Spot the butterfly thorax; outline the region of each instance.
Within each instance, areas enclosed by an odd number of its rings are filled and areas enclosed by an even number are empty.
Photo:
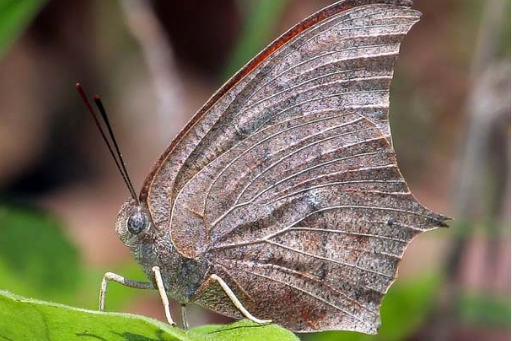
[[[207,273],[208,265],[206,260],[202,259],[191,259],[184,257],[177,252],[168,235],[166,234],[157,239],[147,243],[143,243],[131,249],[136,259],[142,267],[148,278],[153,279],[152,267],[156,266],[160,267],[165,288],[171,298],[181,303],[185,303],[189,302],[203,281]]]

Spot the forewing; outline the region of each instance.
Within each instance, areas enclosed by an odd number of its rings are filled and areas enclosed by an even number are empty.
[[[419,13],[409,8],[411,1],[389,0],[350,0],[337,3],[315,14],[287,32],[251,61],[220,90],[215,94],[171,144],[148,176],[141,194],[141,200],[147,202],[154,221],[159,227],[169,227],[172,208],[177,195],[191,178],[221,155],[257,131],[281,122],[316,111],[332,110],[354,111],[370,120],[389,138],[388,110],[389,87],[401,40],[419,17]],[[204,244],[207,237],[197,221],[197,228],[189,229],[172,228],[176,239],[193,239],[199,244]],[[202,219],[203,204],[199,203],[191,206],[192,214],[198,219]],[[192,255],[184,249],[183,254]]]

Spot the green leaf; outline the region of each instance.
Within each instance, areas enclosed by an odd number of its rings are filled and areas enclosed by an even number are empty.
[[[5,52],[8,47],[14,40],[28,25],[32,19],[39,11],[46,2],[46,0],[0,0],[0,56]]]
[[[25,209],[8,207],[0,207],[0,268],[2,272],[0,279],[0,287],[18,292],[22,294],[36,296],[59,301],[73,295],[79,287],[83,273],[79,255],[77,250],[64,233],[59,221],[50,215]]]
[[[213,325],[198,327],[191,330],[190,334],[200,337],[200,340],[223,341],[275,341],[299,341],[299,338],[297,337],[291,332],[274,324],[269,324],[263,325],[252,322],[248,320],[243,320],[227,325]]]
[[[270,324],[266,325],[262,325],[246,320],[242,320],[228,325],[209,325],[195,328],[191,330],[191,334],[203,337],[208,337],[207,339],[201,338],[201,340],[224,341],[274,341],[299,341],[299,339],[291,332],[279,326]]]
[[[98,340],[121,341],[231,341],[237,340],[244,341],[297,341],[296,335],[275,325],[258,325],[248,321],[241,321],[225,326],[207,326],[194,329],[188,332],[149,318],[130,314],[110,313],[86,310],[52,303],[24,298],[0,290],[0,340],[22,341],[27,340],[77,341]]]

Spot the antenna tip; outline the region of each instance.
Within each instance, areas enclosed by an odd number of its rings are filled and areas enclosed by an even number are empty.
[[[97,95],[93,95],[95,96],[93,97],[95,101],[98,100],[100,100],[100,96],[96,94]]]
[[[76,88],[81,88],[82,86],[80,85],[82,84],[78,82],[75,84]]]

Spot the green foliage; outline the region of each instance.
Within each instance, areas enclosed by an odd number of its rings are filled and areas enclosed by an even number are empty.
[[[148,318],[129,314],[109,313],[79,309],[62,305],[28,299],[10,294],[4,291],[0,291],[0,339],[17,341],[26,340],[34,340],[71,341],[75,340],[144,341],[157,341],[161,340],[176,341],[233,341],[237,340],[256,341],[294,341],[298,340],[293,334],[275,325],[258,325],[248,321],[242,321],[226,326],[209,326],[197,328],[188,332]]]
[[[0,56],[4,53],[9,46],[14,40],[26,27],[46,2],[46,0],[0,0]]]
[[[292,332],[276,325],[260,325],[247,320],[242,320],[229,325],[211,325],[203,326],[192,329],[193,334],[209,336],[203,340],[236,341],[255,341],[259,340],[266,341],[270,341],[274,340],[279,341],[300,341]]]
[[[0,207],[0,268],[2,272],[0,279],[0,288],[10,289],[25,295],[34,295],[47,299],[61,299],[68,293],[75,292],[79,286],[83,275],[82,267],[77,249],[64,234],[60,224],[54,217],[42,213],[16,208]]]
[[[27,209],[0,206],[0,287],[22,295],[95,309],[98,307],[98,295],[102,277],[106,271],[112,271],[136,280],[147,280],[139,265],[133,261],[106,269],[98,269],[85,267],[81,261],[78,250],[66,235],[64,229],[58,220],[50,215]],[[111,311],[120,310],[129,302],[138,296],[152,293],[112,284],[109,288],[107,307]]]
[[[440,280],[434,276],[430,276],[404,282],[398,282],[392,286],[387,295],[385,296],[381,310],[382,324],[377,335],[373,336],[349,332],[328,332],[311,335],[306,339],[309,341],[352,341],[403,340],[417,330],[421,323],[425,321],[435,301],[434,299],[436,291],[440,284]]]
[[[460,298],[457,304],[458,317],[464,322],[472,324],[486,325],[510,330],[511,320],[511,309],[510,298],[504,297],[498,297],[478,295],[469,295],[465,294]]]
[[[241,33],[231,59],[224,73],[225,78],[229,78],[243,66],[247,62],[259,52],[260,52],[265,45],[268,44],[277,22],[286,5],[288,0],[260,0],[255,3],[255,7],[250,10],[243,29]]]

